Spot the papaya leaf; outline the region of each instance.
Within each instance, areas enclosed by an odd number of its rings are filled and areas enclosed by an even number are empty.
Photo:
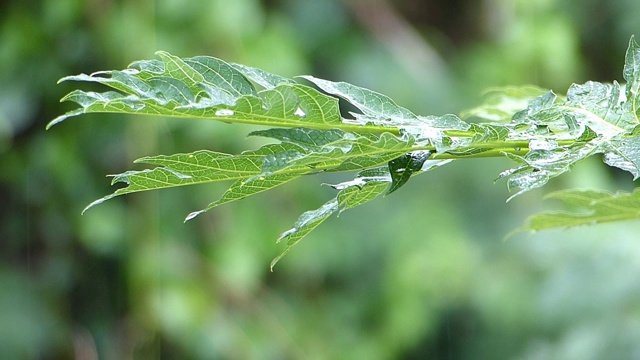
[[[271,264],[271,270],[280,259],[284,256],[297,244],[314,229],[328,218],[334,213],[343,211],[361,205],[374,199],[385,192],[391,179],[388,170],[383,167],[365,170],[357,174],[354,180],[335,185],[329,185],[339,191],[336,197],[315,210],[308,211],[302,214],[296,222],[293,227],[285,232],[278,238],[278,242],[286,239],[286,246],[282,253],[275,258]]]
[[[113,175],[112,184],[119,183],[124,183],[128,186],[118,189],[113,193],[95,201],[88,205],[84,211],[113,197],[130,193],[204,183],[233,180],[245,180],[259,177],[262,172],[262,166],[265,159],[270,155],[280,153],[285,147],[281,144],[269,144],[255,151],[247,152],[237,155],[233,155],[204,150],[186,154],[162,155],[145,157],[134,161],[138,163],[143,163],[160,166],[153,169],[147,169],[139,171],[128,171],[121,174]],[[307,169],[302,169],[302,174]]]
[[[328,172],[355,172],[353,179],[332,186],[337,192],[335,197],[317,209],[303,213],[291,229],[281,235],[280,240],[286,240],[285,250],[272,262],[272,267],[302,239],[331,215],[362,205],[382,195],[393,193],[413,177],[458,160],[505,156],[516,164],[498,175],[514,193],[508,200],[532,189],[544,186],[552,179],[571,170],[574,165],[592,155],[600,155],[605,164],[627,171],[636,179],[640,176],[640,48],[632,36],[625,58],[623,74],[626,84],[590,82],[570,86],[565,97],[533,86],[491,89],[480,106],[457,115],[418,115],[399,105],[386,95],[344,82],[334,82],[310,76],[301,76],[309,85],[255,68],[206,56],[182,58],[160,51],[157,59],[136,61],[126,69],[68,76],[60,80],[100,84],[106,88],[103,92],[74,90],[61,99],[80,106],[50,121],[48,128],[69,118],[88,113],[135,114],[212,120],[230,123],[259,125],[266,127],[248,134],[273,139],[273,143],[237,154],[226,154],[207,149],[183,154],[147,156],[135,161],[153,167],[113,175],[112,184],[123,183],[124,187],[88,205],[85,210],[108,199],[128,193],[223,181],[232,182],[221,197],[187,216],[185,222],[215,207],[272,189],[306,175]],[[533,217],[525,228],[531,230],[636,218],[637,194],[567,191],[549,196],[586,209],[583,213],[554,213]],[[356,109],[343,118],[339,104],[341,98]],[[468,117],[481,121],[473,124],[462,120]]]
[[[340,212],[362,205],[367,202],[368,202],[385,193],[389,185],[387,181],[374,180],[372,181],[366,181],[362,186],[350,186],[341,191],[337,196]]]
[[[584,84],[573,84],[569,89],[565,100],[560,99],[551,92],[546,93],[532,101],[527,108],[515,114],[512,122],[528,126],[519,137],[529,138],[529,152],[524,156],[511,154],[508,156],[523,165],[504,172],[498,178],[508,177],[508,187],[521,189],[513,196],[544,185],[551,179],[568,171],[577,163],[594,154],[603,154],[603,162],[629,172],[633,175],[634,180],[640,177],[640,155],[638,135],[635,131],[639,127],[637,85],[640,68],[637,64],[640,54],[640,48],[632,37],[627,52],[623,77],[630,83],[624,88],[614,81],[611,85],[590,81]]]
[[[277,241],[286,240],[286,246],[283,252],[274,259],[273,260],[270,267],[272,271],[278,261],[283,257],[303,238],[328,218],[329,216],[338,211],[338,200],[335,198],[326,203],[316,210],[308,211],[302,214],[295,223],[293,227],[282,234]]]
[[[341,121],[337,98],[325,95],[310,87],[260,70],[238,65],[233,65],[212,57],[201,56],[185,59],[160,51],[158,55],[162,61],[137,61],[124,71],[103,71],[88,75],[67,76],[59,81],[73,81],[96,82],[118,90],[99,93],[75,90],[61,100],[74,102],[82,107],[56,118],[48,124],[48,128],[71,117],[86,113],[100,112],[196,118],[238,123],[288,127],[301,127],[326,130],[335,128],[354,129],[354,126]],[[373,126],[360,126],[356,129],[382,132],[386,131],[397,132],[397,130]],[[249,80],[249,78],[265,88],[259,91]]]
[[[405,108],[399,106],[391,99],[385,95],[344,82],[333,82],[309,76],[303,76],[301,77],[313,83],[327,93],[341,97],[359,109],[362,113],[353,113],[356,122],[364,125],[370,123],[382,124],[390,122],[395,126],[402,125],[413,125],[419,117]]]
[[[616,167],[631,173],[634,181],[640,177],[640,138],[636,136],[630,137],[623,135],[613,139],[602,147],[605,149],[604,154],[604,162],[609,165]]]
[[[274,174],[267,176],[254,177],[247,180],[238,180],[227,189],[220,199],[207,205],[207,207],[198,211],[192,212],[185,217],[185,222],[194,218],[199,215],[216,207],[230,202],[240,200],[255,194],[269,190],[293,180],[301,176],[300,174]]]
[[[402,156],[389,162],[389,172],[391,176],[392,182],[387,194],[390,194],[404,185],[414,173],[421,171],[423,165],[431,154],[430,151],[416,151]]]
[[[486,89],[483,95],[485,99],[482,105],[463,111],[460,115],[462,119],[475,118],[497,122],[508,122],[512,119],[513,114],[526,108],[531,101],[541,95],[549,91],[535,86],[511,86]]]
[[[259,136],[271,138],[284,142],[290,142],[302,146],[311,150],[320,150],[327,145],[340,140],[347,140],[352,139],[356,136],[337,129],[333,129],[322,131],[313,129],[301,128],[284,129],[282,128],[274,128],[265,130],[251,132],[248,136]]]
[[[554,192],[545,196],[546,199],[553,199],[561,201],[565,206],[574,209],[573,211],[546,211],[529,217],[524,225],[515,231],[536,231],[559,228],[564,228],[602,223],[640,219],[640,189],[636,189],[632,193],[620,192],[613,194],[608,192],[595,190],[578,190],[574,189]]]

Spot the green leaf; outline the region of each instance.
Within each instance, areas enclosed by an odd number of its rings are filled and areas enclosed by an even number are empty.
[[[474,133],[472,140],[472,143],[480,143],[496,141],[502,141],[508,139],[509,136],[512,135],[512,131],[509,127],[496,124],[471,124],[470,128]]]
[[[640,47],[636,42],[633,36],[631,36],[625,58],[625,65],[623,71],[623,76],[627,83],[626,86],[626,91],[629,101],[632,105],[631,108],[631,112],[636,115],[636,119],[639,116],[640,106]]]
[[[272,129],[265,131],[257,132],[257,134],[278,138],[301,147],[305,151],[301,152],[280,153],[281,157],[272,169],[274,171],[288,171],[288,169],[304,167],[312,169],[331,171],[349,171],[378,166],[415,149],[418,145],[410,134],[399,137],[390,133],[376,134],[366,134],[358,135],[350,133],[341,133],[334,130],[317,136],[315,132],[302,132],[295,128],[293,132],[288,129]],[[307,135],[315,135],[311,138]]]
[[[255,194],[269,190],[293,180],[301,176],[300,174],[279,174],[264,176],[254,177],[247,180],[238,180],[227,189],[220,199],[207,205],[207,207],[201,210],[190,213],[185,219],[185,222],[190,220],[203,213],[221,205],[234,201],[240,200]]]
[[[633,175],[633,180],[640,178],[640,137],[636,136],[632,137],[624,136],[625,135],[615,138],[603,146],[606,150],[604,156],[604,162],[611,166],[613,166],[629,172]]]
[[[61,100],[74,102],[82,107],[56,118],[48,124],[48,128],[68,118],[85,113],[115,113],[196,118],[238,123],[286,127],[301,127],[326,130],[334,128],[378,132],[388,131],[397,133],[397,129],[374,126],[353,126],[342,121],[336,98],[325,95],[308,86],[250,67],[229,64],[219,59],[204,56],[182,59],[165,52],[157,52],[162,61],[141,61],[133,63],[130,68],[123,71],[105,71],[92,74],[65,77],[60,81],[73,81],[96,82],[118,90],[100,93],[75,90]],[[252,85],[249,78],[265,88],[259,91]]]
[[[265,159],[288,150],[285,145],[271,144],[254,151],[246,152],[239,155],[233,155],[204,150],[186,154],[162,155],[146,157],[136,160],[136,163],[143,163],[160,166],[156,168],[137,171],[128,171],[121,174],[113,175],[112,184],[119,183],[124,183],[128,186],[118,189],[113,193],[95,201],[88,205],[84,211],[113,197],[130,193],[204,183],[233,180],[246,180],[260,177]],[[298,169],[290,174],[299,176],[307,172],[307,169]],[[263,188],[266,184],[260,185],[253,181],[252,184]],[[242,192],[249,192],[243,188]]]
[[[474,108],[464,111],[460,114],[462,119],[475,118],[497,122],[507,122],[511,120],[513,114],[526,108],[531,101],[549,91],[533,86],[520,86],[518,87],[513,86],[509,87],[504,87],[492,88],[485,90],[483,104]]]
[[[507,200],[508,201],[529,190],[543,186],[551,179],[571,170],[576,163],[593,154],[599,150],[594,145],[589,143],[574,147],[559,147],[555,141],[532,140],[529,145],[529,151],[526,155],[522,156],[510,153],[508,157],[515,161],[524,165],[504,172],[499,175],[498,179],[508,177],[507,185],[510,189],[515,188],[521,189],[516,193]]]
[[[391,176],[392,182],[387,194],[390,194],[404,185],[410,178],[413,174],[421,170],[423,165],[431,154],[431,151],[416,151],[402,156],[389,162],[389,172]]]
[[[634,89],[634,84],[640,75],[637,62],[640,57],[640,47],[631,39],[626,58],[624,77],[633,84],[622,87],[615,82],[607,84],[590,81],[584,84],[573,84],[569,89],[565,100],[559,99],[551,92],[545,94],[532,101],[527,108],[514,115],[512,124],[521,129],[526,126],[525,130],[517,134],[510,135],[510,139],[519,137],[528,141],[530,152],[523,156],[509,153],[510,158],[522,165],[501,173],[498,178],[508,178],[508,187],[521,189],[513,196],[544,185],[551,179],[568,171],[577,163],[590,156],[601,153],[605,163],[630,172],[636,180],[640,175],[640,156],[638,134],[634,132],[640,123],[637,112],[638,96]]]
[[[340,212],[362,205],[367,202],[368,202],[385,193],[389,185],[387,181],[377,181],[365,181],[364,185],[358,186],[350,186],[340,191],[337,197]]]
[[[331,186],[337,190],[336,197],[315,210],[305,212],[281,238],[288,244],[282,254],[273,261],[272,266],[297,243],[332,214],[359,206],[384,194],[392,193],[407,183],[410,178],[457,160],[505,156],[516,164],[498,175],[515,193],[510,199],[529,190],[543,186],[552,179],[571,170],[574,165],[590,156],[601,154],[604,163],[631,173],[634,179],[640,178],[640,47],[631,37],[622,74],[627,84],[593,82],[571,85],[565,97],[536,87],[514,87],[491,89],[480,106],[462,113],[463,118],[473,117],[484,122],[469,124],[454,114],[418,116],[381,93],[343,82],[334,82],[309,76],[302,76],[312,87],[259,69],[206,56],[181,58],[162,51],[157,53],[158,59],[136,61],[126,69],[68,76],[60,80],[100,84],[106,88],[101,92],[74,90],[61,99],[76,103],[79,107],[50,121],[48,128],[68,118],[87,113],[114,113],[178,117],[267,126],[248,135],[273,139],[273,143],[235,155],[206,150],[183,154],[148,156],[135,161],[153,167],[114,175],[112,183],[126,184],[113,193],[91,203],[87,208],[127,193],[230,180],[231,184],[219,199],[188,215],[185,221],[218,206],[269,190],[303,176],[324,172],[356,172],[352,180]],[[535,217],[527,229],[534,230],[550,227],[632,218],[637,195],[592,193],[555,193],[553,197],[587,209],[582,213],[562,213],[554,218]],[[339,98],[356,109],[343,118],[339,106]]]
[[[576,118],[579,123],[588,126],[600,135],[606,138],[611,138],[615,136],[628,131],[638,123],[637,116],[631,109],[635,100],[626,96],[624,89],[616,82],[612,84],[606,84],[590,81],[584,84],[573,84],[569,89],[566,102],[559,107],[563,110],[569,110]]]
[[[285,232],[279,237],[278,242],[286,240],[287,245],[281,254],[272,261],[271,266],[272,271],[276,263],[306,236],[335,212],[341,213],[346,210],[359,206],[374,199],[385,192],[391,179],[388,170],[383,167],[365,170],[357,174],[354,180],[335,185],[329,185],[339,191],[336,197],[317,209],[303,213],[296,222],[292,228]]]
[[[241,73],[248,79],[254,82],[260,86],[266,89],[272,89],[279,85],[283,83],[296,84],[294,80],[282,77],[278,75],[272,74],[260,69],[247,66],[240,64],[236,64],[234,63],[230,65],[235,69]]]
[[[337,129],[331,129],[322,131],[314,129],[300,128],[285,129],[279,128],[275,128],[266,130],[256,131],[249,134],[249,136],[258,136],[267,137],[279,140],[283,142],[290,142],[304,147],[311,150],[321,150],[323,147],[335,142],[342,140],[353,140],[356,136]]]
[[[309,76],[301,76],[318,86],[322,90],[330,94],[338,96],[346,100],[360,110],[362,114],[352,113],[357,123],[365,125],[370,123],[379,124],[390,124],[395,127],[402,125],[414,125],[418,118],[416,115],[405,108],[399,106],[387,96],[368,89],[363,88],[344,82],[333,82]]]
[[[334,198],[315,210],[305,212],[297,220],[292,228],[285,232],[278,238],[278,242],[286,239],[286,246],[282,253],[279,255],[272,261],[270,266],[272,271],[278,261],[284,256],[303,238],[323,222],[331,215],[338,210],[338,200]]]
[[[621,192],[614,194],[605,191],[589,190],[567,190],[550,193],[544,198],[558,200],[568,207],[575,209],[575,211],[546,211],[528,218],[525,225],[516,231],[537,231],[558,228],[564,228],[610,222],[640,219],[640,188],[631,193]]]

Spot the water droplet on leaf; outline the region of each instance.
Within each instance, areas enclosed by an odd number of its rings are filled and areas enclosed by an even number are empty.
[[[216,116],[232,116],[234,115],[234,111],[233,110],[225,109],[219,109],[221,110],[217,110],[215,113]]]
[[[295,115],[302,118],[306,118],[307,115],[306,114],[301,108],[296,108],[298,109],[294,112],[294,116]]]

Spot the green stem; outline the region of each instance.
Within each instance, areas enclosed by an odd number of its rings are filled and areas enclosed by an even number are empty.
[[[504,141],[496,141],[477,144],[464,148],[460,148],[450,153],[446,152],[442,153],[436,153],[431,156],[431,159],[437,160],[452,159],[486,158],[493,157],[502,157],[506,153],[523,156],[527,154],[530,150],[529,145],[529,141],[523,140],[514,140],[512,141],[506,140]],[[557,142],[559,146],[568,146],[577,143],[573,140],[559,140]],[[420,150],[427,150],[434,151],[436,150],[434,146],[426,146],[417,149]]]
[[[509,153],[522,156],[526,155],[530,149],[522,147],[516,148],[504,147],[506,148],[498,148],[476,152],[472,152],[473,149],[468,149],[470,150],[469,154],[461,154],[459,151],[457,154],[443,153],[437,153],[432,155],[430,159],[437,160],[458,159],[481,158],[503,157],[505,153]]]

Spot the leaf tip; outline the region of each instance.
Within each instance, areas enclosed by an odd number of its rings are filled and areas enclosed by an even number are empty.
[[[277,256],[271,261],[270,266],[270,271],[273,272],[273,270],[276,264],[289,252],[290,248],[291,247],[288,247],[284,250]]]
[[[276,244],[280,243],[282,240],[290,236],[298,230],[296,227],[294,227],[282,233],[276,240]]]
[[[158,56],[166,56],[170,55],[167,51],[161,50],[159,50],[154,53],[154,54]]]
[[[82,210],[81,215],[84,215],[85,212],[96,205],[100,204],[109,198],[111,197],[104,197],[94,201],[89,204]]]
[[[528,231],[530,235],[531,234],[535,233],[535,230],[531,229],[528,224],[526,224],[522,226],[512,230],[503,237],[503,242],[509,241],[511,239],[517,234]]]
[[[275,258],[271,261],[270,266],[270,272],[273,272],[274,270],[274,268],[278,261],[280,260],[281,256],[279,256]]]
[[[61,115],[52,120],[45,126],[45,130],[49,130],[50,128],[67,119],[70,115],[68,114],[63,114],[65,115]]]
[[[523,189],[521,190],[507,198],[505,202],[506,203],[508,203],[515,198],[527,191],[527,189]]]
[[[187,215],[184,220],[183,223],[185,223],[190,220],[191,220],[199,215],[204,212],[206,211],[204,210],[200,210],[198,211],[192,212]]]
[[[110,199],[119,195],[121,195],[117,192],[111,194],[98,199],[94,201],[89,204],[82,210],[81,214],[83,214],[88,210],[93,207],[102,203]]]
[[[63,116],[59,116],[55,118],[55,119],[51,121],[45,126],[45,130],[48,130],[55,125],[63,121],[65,117],[64,114]]]
[[[59,116],[52,120],[46,125],[45,129],[47,130],[68,118],[77,116],[83,114],[84,112],[83,108],[81,108],[74,110],[70,111],[65,114]],[[66,97],[60,100],[62,101],[66,101]]]

